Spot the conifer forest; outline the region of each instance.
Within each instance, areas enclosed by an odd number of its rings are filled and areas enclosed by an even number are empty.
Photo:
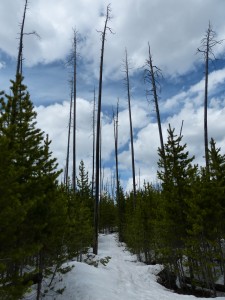
[[[217,144],[216,137],[210,137],[208,119],[210,72],[210,63],[215,60],[214,49],[223,45],[223,39],[218,39],[212,23],[208,22],[196,52],[202,59],[202,74],[204,74],[204,93],[201,101],[205,111],[201,116],[204,141],[203,164],[194,163],[195,156],[189,153],[183,130],[183,122],[175,127],[168,122],[166,135],[162,128],[160,85],[162,71],[155,65],[152,45],[146,41],[146,61],[142,70],[144,83],[154,111],[154,116],[157,125],[158,151],[157,183],[144,180],[142,184],[138,184],[138,170],[135,157],[133,117],[132,104],[131,71],[128,46],[123,57],[124,92],[129,114],[129,146],[132,189],[127,190],[121,177],[119,149],[120,131],[120,102],[116,98],[112,116],[113,134],[110,138],[113,142],[113,176],[111,185],[104,183],[104,169],[102,161],[102,106],[103,88],[107,83],[104,74],[104,57],[113,32],[113,4],[105,6],[103,27],[98,31],[99,55],[98,84],[95,88],[93,114],[91,118],[92,130],[92,165],[87,167],[84,160],[77,160],[77,133],[79,129],[77,118],[77,102],[79,82],[79,61],[83,59],[79,53],[80,34],[79,28],[71,29],[72,43],[71,51],[67,63],[73,76],[70,82],[70,101],[67,124],[67,143],[65,147],[65,166],[61,169],[54,153],[51,149],[51,136],[38,127],[37,115],[24,71],[24,50],[30,38],[26,35],[37,35],[36,31],[28,34],[25,29],[29,1],[25,0],[23,13],[19,29],[18,50],[14,77],[9,79],[9,92],[1,91],[0,96],[0,300],[19,300],[36,283],[36,299],[42,299],[42,282],[48,277],[50,286],[57,272],[71,272],[63,263],[73,259],[81,261],[83,256],[90,250],[97,256],[99,233],[109,234],[116,231],[119,241],[125,243],[130,252],[136,254],[139,260],[149,265],[161,264],[164,268],[159,276],[161,284],[182,294],[190,294],[205,297],[216,297],[218,292],[225,293],[225,154]],[[151,147],[151,135],[144,147]]]

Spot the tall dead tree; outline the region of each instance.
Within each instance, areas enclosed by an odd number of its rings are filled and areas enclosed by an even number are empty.
[[[217,45],[222,43],[222,40],[219,41],[215,40],[216,34],[216,33],[212,28],[211,24],[209,21],[209,25],[204,37],[201,41],[201,47],[197,49],[197,53],[201,53],[203,55],[205,63],[205,79],[204,100],[204,140],[205,154],[206,172],[209,173],[209,160],[208,139],[208,116],[207,118],[208,112],[207,114],[208,106],[208,86],[209,66],[209,62],[215,59],[214,53],[213,52],[213,48]]]
[[[28,0],[25,0],[24,10],[22,22],[21,24],[21,28],[19,40],[19,44],[18,53],[17,62],[16,75],[20,73],[22,74],[22,59],[23,45],[24,29],[25,20],[27,8],[28,2]]]
[[[125,48],[125,85],[127,89],[128,108],[129,112],[130,133],[131,152],[132,167],[132,171],[133,189],[133,205],[134,209],[136,205],[136,190],[135,171],[135,163],[134,154],[133,135],[132,117],[131,110],[131,99],[130,88],[129,69],[128,58],[127,51]]]
[[[98,210],[99,198],[99,193],[100,161],[100,135],[101,115],[101,111],[102,89],[102,83],[103,69],[104,55],[104,51],[107,29],[108,31],[112,32],[110,27],[108,27],[108,23],[111,19],[110,15],[111,9],[109,4],[107,8],[105,20],[104,27],[103,31],[99,32],[101,33],[101,39],[102,45],[101,50],[99,78],[98,100],[97,118],[96,135],[96,166],[95,170],[96,174],[95,187],[95,195],[94,216],[94,232],[93,249],[93,253],[96,254],[98,253],[98,238],[99,216]]]
[[[70,148],[71,126],[72,120],[72,112],[73,96],[73,80],[71,80],[71,84],[70,101],[70,109],[69,116],[68,133],[67,149],[66,162],[65,173],[64,178],[64,182],[67,188],[68,186],[68,181],[69,165]]]
[[[95,113],[96,100],[95,89],[94,87],[94,91],[93,108],[92,124],[93,134],[93,143],[92,148],[93,146],[92,151],[92,198],[94,198],[94,190],[95,174],[95,123],[96,123],[95,119],[96,111]]]
[[[35,31],[28,33],[24,33],[24,29],[26,14],[28,6],[28,0],[25,0],[24,10],[23,15],[22,22],[20,26],[19,40],[18,55],[17,60],[16,75],[18,75],[20,73],[22,76],[22,71],[23,53],[23,41],[24,35],[35,35],[40,38],[40,37]]]
[[[77,36],[77,32],[78,31],[74,30],[73,45],[73,161],[72,180],[72,185],[74,193],[76,190],[76,107],[77,107],[76,103],[77,99],[76,100],[77,90],[77,41],[78,43]]]
[[[118,203],[119,186],[119,177],[118,160],[118,121],[119,105],[119,101],[118,99],[117,105],[116,114],[113,113],[114,129],[114,134],[115,150],[115,154],[116,172],[116,199]]]
[[[145,69],[144,79],[146,83],[150,85],[150,88],[147,88],[147,98],[149,95],[154,97],[153,98],[153,99],[155,107],[159,134],[160,141],[160,145],[164,159],[164,167],[166,170],[165,159],[165,154],[163,137],[162,130],[160,114],[158,100],[158,92],[159,88],[158,78],[162,76],[161,71],[158,67],[153,65],[152,57],[150,48],[150,44],[148,42],[148,59],[146,60]]]
[[[71,122],[73,129],[73,138],[72,142],[73,146],[72,165],[72,188],[75,193],[76,189],[76,129],[77,125],[76,122],[77,112],[76,114],[77,106],[77,60],[79,53],[78,55],[77,46],[79,41],[78,38],[78,33],[79,32],[74,29],[73,30],[73,36],[72,47],[71,52],[68,59],[67,64],[69,66],[72,68],[73,88],[73,122]]]

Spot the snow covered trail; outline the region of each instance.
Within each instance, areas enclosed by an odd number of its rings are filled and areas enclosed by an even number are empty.
[[[98,268],[85,263],[71,262],[76,266],[71,271],[63,276],[63,281],[57,282],[54,290],[61,288],[66,287],[62,295],[57,295],[51,291],[46,295],[44,299],[71,300],[165,300],[177,300],[175,299],[188,300],[197,299],[196,297],[192,296],[176,294],[157,283],[155,274],[160,270],[160,266],[148,266],[142,263],[136,261],[136,256],[132,255],[122,246],[118,245],[116,233],[108,235],[99,235],[99,255],[94,258],[99,260],[108,256],[112,257],[105,266],[99,262]],[[218,299],[225,299],[225,297],[222,297]]]

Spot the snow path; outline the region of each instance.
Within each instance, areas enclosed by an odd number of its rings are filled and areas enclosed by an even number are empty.
[[[64,287],[66,287],[62,295],[53,294],[50,292],[42,299],[55,300],[129,300],[170,300],[179,299],[186,300],[198,299],[194,296],[180,295],[176,294],[168,290],[157,283],[155,274],[160,270],[160,266],[148,266],[142,263],[136,261],[136,256],[130,254],[123,246],[118,246],[117,237],[114,233],[110,235],[99,235],[99,254],[96,258],[100,259],[108,256],[112,257],[106,266],[100,263],[99,264],[98,268],[89,265],[85,263],[73,262],[69,263],[70,265],[74,264],[76,266],[71,271],[63,276],[63,280],[56,283],[54,290]],[[218,299],[225,299],[225,297],[221,297]]]

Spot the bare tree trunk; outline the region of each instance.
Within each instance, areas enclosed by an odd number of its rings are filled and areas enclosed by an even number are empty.
[[[127,54],[127,50],[125,48],[125,72],[126,76],[125,80],[127,89],[128,107],[129,111],[130,131],[131,150],[132,169],[133,188],[133,205],[134,209],[136,205],[136,191],[135,172],[135,164],[134,155],[133,136],[132,118],[131,111],[131,101],[130,90],[129,71],[128,58]]]
[[[64,180],[64,182],[66,186],[67,189],[68,187],[68,180],[69,164],[70,147],[70,143],[71,127],[72,111],[73,96],[73,92],[72,83],[71,81],[71,91],[70,108],[69,121],[68,136],[67,149],[66,164]]]
[[[75,193],[76,189],[76,94],[77,86],[76,88],[77,76],[77,31],[74,30],[73,49],[73,100],[74,104],[73,109],[73,163],[72,180],[72,184],[73,190]]]
[[[117,105],[116,116],[114,116],[114,132],[115,148],[115,154],[116,170],[116,200],[118,204],[119,192],[119,178],[118,161],[118,119],[119,105],[119,101],[118,99]]]
[[[162,150],[163,157],[164,163],[164,167],[166,170],[165,157],[165,153],[163,137],[162,131],[160,114],[158,102],[158,95],[157,90],[156,77],[157,77],[161,74],[161,70],[155,66],[153,66],[152,57],[150,49],[150,44],[148,43],[149,56],[147,61],[146,62],[147,69],[145,69],[145,80],[151,84],[151,88],[149,91],[150,94],[153,95],[154,102],[156,111],[156,115],[157,119],[158,127],[160,142],[160,146]]]
[[[25,0],[24,10],[23,17],[21,25],[21,29],[20,33],[19,44],[18,54],[17,63],[16,74],[17,74],[21,73],[22,75],[22,58],[23,44],[24,28],[26,14],[27,8],[28,0]]]
[[[103,177],[104,177],[103,173],[104,171],[102,167],[102,125],[100,120],[100,139],[99,143],[100,141],[99,152],[99,163],[100,167],[99,165],[100,171],[100,180],[99,183],[100,181],[99,195],[101,201],[101,197],[103,188]]]
[[[93,116],[92,118],[93,122],[92,127],[93,125],[93,144],[92,161],[92,198],[94,198],[94,187],[95,175],[94,177],[95,171],[94,173],[95,169],[95,108],[96,102],[95,91],[95,87],[94,89],[94,95],[93,112]]]
[[[96,170],[95,191],[96,189],[95,195],[94,216],[94,232],[93,249],[93,253],[96,254],[98,253],[98,238],[99,216],[98,208],[99,200],[99,188],[100,156],[100,133],[101,115],[101,111],[102,89],[102,78],[103,72],[104,50],[106,33],[107,29],[111,30],[110,29],[107,25],[107,24],[110,19],[110,5],[108,5],[107,8],[105,23],[103,32],[101,32],[102,44],[101,52],[100,65],[99,83],[98,98],[97,122],[96,133],[96,167],[95,172]]]
[[[206,172],[209,173],[209,161],[208,140],[208,122],[207,118],[208,98],[208,85],[209,65],[209,61],[212,60],[212,57],[215,58],[212,50],[215,45],[223,43],[221,39],[220,41],[215,40],[216,34],[212,29],[210,22],[204,38],[202,39],[201,44],[201,48],[197,48],[197,52],[202,53],[205,61],[205,81],[204,102],[204,140],[205,154]]]
[[[43,255],[41,251],[38,255],[38,275],[37,290],[36,300],[39,300],[41,296],[42,281],[43,273]]]

